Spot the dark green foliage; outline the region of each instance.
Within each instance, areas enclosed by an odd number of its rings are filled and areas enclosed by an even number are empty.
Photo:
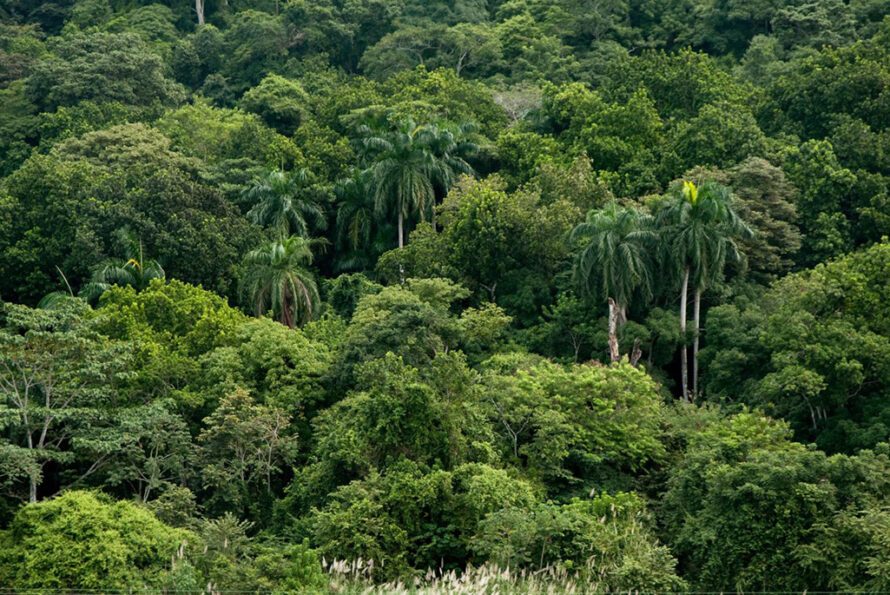
[[[850,220],[853,215],[853,190],[857,178],[852,171],[841,166],[830,141],[807,141],[799,147],[788,148],[784,156],[784,169],[789,179],[799,190],[797,207],[804,236],[800,259],[804,264],[811,265],[842,254],[852,247]]]
[[[764,296],[759,305],[721,307],[708,322],[712,344],[707,355],[711,390],[716,394],[738,397],[747,402],[765,407],[789,420],[799,436],[812,439],[828,451],[848,451],[871,446],[889,439],[887,413],[884,406],[890,346],[885,312],[888,266],[888,244],[882,243],[866,251],[852,255],[804,274],[789,276],[779,282]]]
[[[171,104],[181,100],[182,94],[175,84],[164,76],[163,61],[151,52],[141,38],[129,33],[117,34],[78,34],[60,39],[50,47],[54,56],[35,66],[27,82],[28,98],[44,111],[51,111],[60,106],[71,106],[82,100],[117,101],[127,105]]]
[[[831,553],[857,547],[874,552],[873,532],[853,519],[880,514],[888,463],[885,444],[878,455],[867,451],[856,457],[826,457],[824,453],[789,441],[790,434],[785,425],[745,412],[726,421],[709,425],[688,436],[689,446],[683,459],[672,472],[662,507],[683,568],[687,568],[693,585],[716,585],[726,589],[791,590],[805,588],[837,589],[846,584],[884,585],[887,554],[881,547],[866,566],[825,564]]]
[[[267,77],[258,85],[247,92],[241,100],[241,105],[245,110],[260,115],[268,125],[285,134],[291,134],[299,125],[303,117],[304,106],[308,99],[305,92],[298,82],[291,81],[279,76],[272,75]]]
[[[422,568],[442,564],[451,567],[467,557],[469,543],[479,524],[486,515],[504,507],[526,507],[536,500],[531,486],[520,480],[512,479],[503,471],[482,464],[468,464],[456,467],[453,471],[425,471],[413,465],[406,465],[385,475],[371,474],[366,480],[351,483],[336,490],[325,508],[313,512],[309,521],[313,529],[313,535],[327,556],[340,558],[374,560],[376,577],[393,577],[410,567]]]
[[[256,233],[217,190],[197,180],[196,162],[170,150],[167,138],[137,123],[85,135],[59,145],[50,156],[36,155],[5,182],[9,198],[3,201],[2,233],[5,249],[0,259],[7,274],[0,289],[4,296],[33,302],[62,285],[56,267],[62,270],[75,288],[91,277],[92,267],[117,254],[113,239],[118,230],[126,226],[141,239],[145,251],[161,263],[167,275],[228,292],[233,289],[234,268],[243,250],[255,241]]]
[[[719,68],[715,60],[705,54],[683,49],[674,55],[659,51],[645,52],[638,57],[612,64],[609,72],[616,95],[630,97],[641,85],[647,89],[661,115],[667,118],[675,119],[695,117],[704,106],[725,100],[737,105],[745,101],[748,94],[744,86],[733,80],[731,76]]]
[[[0,589],[149,590],[168,592],[333,592],[880,591],[890,587],[888,467],[890,424],[890,2],[884,0],[340,0],[8,0],[0,3]]]

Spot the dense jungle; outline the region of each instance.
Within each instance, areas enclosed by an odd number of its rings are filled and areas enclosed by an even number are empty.
[[[3,0],[0,4],[0,592],[487,593],[890,590],[890,0],[157,0]]]

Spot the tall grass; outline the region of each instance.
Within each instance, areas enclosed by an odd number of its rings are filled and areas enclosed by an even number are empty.
[[[340,560],[324,564],[329,575],[331,592],[352,595],[370,595],[380,593],[400,595],[479,594],[485,595],[517,593],[540,595],[604,592],[610,590],[595,578],[595,573],[571,571],[563,567],[548,566],[538,570],[504,568],[491,564],[468,568],[462,571],[429,569],[424,575],[375,585],[371,578],[374,566],[373,562],[368,562],[360,559],[352,562]]]

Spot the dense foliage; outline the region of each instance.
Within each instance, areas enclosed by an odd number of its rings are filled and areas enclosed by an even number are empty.
[[[888,0],[242,0],[234,1],[10,0],[0,5],[0,589],[286,592],[330,588],[395,590],[421,583],[445,592],[494,590],[805,591],[890,589],[890,22]]]

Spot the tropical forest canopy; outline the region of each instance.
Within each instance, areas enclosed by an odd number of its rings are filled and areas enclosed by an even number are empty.
[[[0,589],[144,589],[258,592],[423,584],[447,592],[462,588],[701,591],[890,590],[890,16],[888,0],[9,0],[0,4]]]

